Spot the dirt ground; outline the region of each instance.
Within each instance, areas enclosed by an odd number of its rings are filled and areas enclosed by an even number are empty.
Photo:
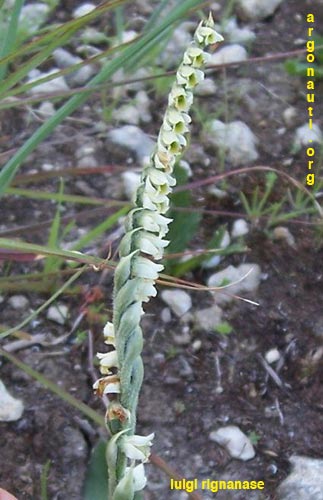
[[[259,302],[259,307],[237,300],[224,308],[224,317],[234,329],[229,335],[222,335],[190,328],[188,341],[182,345],[175,339],[184,331],[180,319],[173,317],[167,325],[160,320],[160,312],[164,306],[159,296],[148,304],[143,322],[145,378],[138,411],[138,434],[155,433],[153,451],[185,478],[265,480],[266,490],[247,495],[251,499],[275,499],[278,485],[290,472],[289,457],[296,454],[322,459],[323,419],[322,356],[323,321],[322,224],[317,215],[304,215],[286,223],[295,240],[294,247],[283,241],[274,241],[265,219],[252,222],[250,231],[243,241],[248,251],[223,258],[220,268],[247,262],[259,263],[262,275],[258,291],[243,296]],[[22,418],[15,422],[0,424],[0,484],[22,500],[40,500],[41,475],[46,463],[50,461],[48,476],[48,498],[52,500],[81,500],[84,478],[91,450],[104,433],[77,411],[3,358],[1,362],[1,378],[13,395],[23,400],[25,408]],[[215,73],[219,89],[217,97],[200,97],[200,106],[213,111],[227,95],[230,118],[244,120],[258,136],[260,157],[256,164],[269,166],[282,170],[303,183],[307,164],[304,150],[297,153],[291,152],[291,143],[295,128],[307,122],[304,80],[286,73],[280,60],[240,66]],[[102,414],[105,406],[92,393],[92,370],[90,346],[94,352],[102,349],[100,320],[111,310],[112,274],[89,271],[80,279],[84,294],[64,296],[61,300],[69,306],[70,320],[63,326],[48,321],[45,311],[25,329],[31,334],[44,333],[50,341],[69,331],[80,313],[89,287],[98,286],[104,295],[98,299],[98,318],[86,316],[78,329],[92,334],[94,345],[71,334],[65,343],[50,347],[36,345],[15,353],[17,357]],[[113,173],[82,176],[82,185],[73,178],[66,178],[65,190],[71,194],[89,194],[98,197],[110,192],[120,199],[120,166],[129,160],[130,153],[119,151],[94,129],[91,123],[98,121],[96,97],[74,116],[78,120],[66,122],[33,154],[20,173],[41,172],[41,165],[55,161],[56,168],[74,167],[77,148],[87,140],[96,141],[96,155],[99,165],[111,165]],[[257,35],[248,55],[253,57],[295,50],[295,40],[307,38],[304,14],[308,11],[309,1],[285,0],[275,15],[260,23],[250,25]],[[32,243],[46,243],[49,222],[57,206],[51,202],[11,196],[1,201],[1,237],[19,237]],[[191,245],[199,249],[206,237],[222,223],[231,228],[235,217],[244,212],[237,193],[242,190],[249,196],[258,184],[263,188],[263,173],[229,178],[228,198],[216,201],[203,186],[194,193],[198,208],[228,212],[230,216],[205,214],[198,234]],[[248,462],[232,459],[225,450],[210,440],[210,432],[223,425],[235,425],[255,440],[256,457]],[[37,125],[32,122],[26,131],[24,111],[5,112],[1,148],[3,152],[18,147]],[[8,303],[11,293],[1,291],[0,324],[13,326],[50,296],[24,289],[20,293],[28,298],[28,306],[22,311],[14,310]],[[63,216],[77,221],[71,236],[77,237],[107,215],[110,209],[84,208],[66,203]],[[186,498],[178,492],[169,493],[169,478],[152,464],[147,467],[149,480],[145,493],[145,500]],[[188,153],[195,181],[218,174],[218,159],[205,148],[201,154],[210,159],[208,170],[202,169],[194,151],[199,150],[199,130],[195,127]],[[149,95],[152,101],[153,122],[145,126],[146,132],[156,136],[165,102],[149,88]],[[1,270],[9,275],[33,272],[42,267],[39,263],[5,262]],[[275,382],[262,363],[265,352],[276,347],[281,354]],[[194,310],[211,306],[214,300],[209,293],[191,293]],[[284,126],[282,111],[289,106],[297,108],[295,123],[282,134],[278,131]],[[86,251],[94,255],[107,256],[107,235]],[[316,121],[323,128],[322,82],[317,90]],[[191,281],[205,283],[210,271],[198,270],[184,277]],[[247,498],[244,492],[220,492],[215,498],[241,500]],[[288,183],[282,182],[275,187],[271,200],[276,201],[286,194]],[[33,187],[46,191],[57,191],[59,184],[56,178]],[[319,14],[319,0],[310,6],[317,11],[317,31],[323,33],[323,11]],[[59,14],[62,20],[76,2],[66,2],[66,11]],[[237,99],[238,85],[247,90]],[[200,349],[194,349],[196,339],[201,341]]]

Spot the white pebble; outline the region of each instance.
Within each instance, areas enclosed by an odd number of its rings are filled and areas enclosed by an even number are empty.
[[[6,422],[15,421],[19,419],[22,415],[24,410],[24,406],[21,400],[17,399],[10,395],[2,381],[0,379],[0,421]]]
[[[241,460],[246,461],[252,459],[255,455],[255,451],[251,442],[249,438],[236,426],[227,426],[220,428],[216,431],[211,432],[209,436],[211,441],[213,441],[224,447],[227,450],[231,457]]]
[[[297,128],[295,133],[294,140],[294,147],[299,150],[303,146],[308,146],[309,142],[318,143],[322,142],[323,136],[320,128],[315,122],[310,130],[308,123],[307,123]]]
[[[283,119],[287,127],[291,127],[293,126],[295,122],[295,118],[297,117],[298,112],[296,108],[291,106],[290,106],[283,111]]]
[[[265,360],[270,364],[274,363],[280,359],[280,354],[277,348],[273,348],[266,352],[265,356]]]
[[[243,121],[236,121],[226,124],[218,120],[212,120],[209,125],[209,132],[205,134],[205,139],[209,146],[213,146],[218,150],[223,150],[226,154],[226,160],[234,166],[245,165],[255,161],[258,157],[258,153],[256,147],[258,140],[249,127]]]
[[[237,22],[236,18],[232,17],[224,21],[222,25],[216,25],[215,29],[223,34],[226,41],[233,43],[247,43],[254,40],[256,37],[255,33],[251,31],[248,27],[240,27]]]
[[[50,7],[44,3],[31,3],[33,4],[26,5],[22,7],[19,19],[19,27],[25,34],[31,35],[37,32],[40,27],[46,20],[50,12]]]
[[[123,190],[127,198],[132,201],[138,188],[140,184],[141,175],[138,173],[131,171],[126,171],[121,174],[122,179],[123,183]]]
[[[278,227],[274,228],[273,235],[274,240],[285,240],[288,245],[292,247],[295,247],[295,239],[293,235],[291,233],[288,228],[281,226],[276,226]]]
[[[195,93],[199,96],[208,96],[216,94],[217,90],[217,86],[212,78],[205,78],[197,87]]]
[[[221,323],[222,319],[222,315],[223,313],[220,307],[216,305],[214,306],[196,311],[195,310],[193,318],[194,322],[194,326],[200,331],[214,332],[217,325]]]
[[[192,301],[190,295],[186,292],[182,290],[164,290],[161,294],[162,299],[170,308],[176,316],[181,317],[191,309],[192,305]]]
[[[272,15],[283,0],[239,0],[238,4],[239,10],[239,14],[240,12],[242,18],[248,20],[262,20]]]
[[[231,265],[224,269],[210,276],[207,282],[208,287],[219,287],[223,285],[223,282],[229,283],[224,290],[225,290],[225,294],[220,291],[221,290],[212,292],[217,304],[221,304],[229,302],[233,299],[233,295],[238,295],[244,292],[252,292],[256,290],[259,285],[261,277],[261,271],[258,264],[250,263],[245,263],[235,267]]]
[[[53,69],[47,72],[43,73],[38,70],[33,70],[29,73],[28,78],[28,83],[34,82],[35,86],[29,89],[28,93],[32,95],[37,94],[49,94],[57,92],[63,92],[69,90],[69,88],[63,76],[58,76],[52,80],[38,84],[37,85],[37,80],[47,77],[56,73],[59,71],[57,68],[53,68]]]
[[[161,314],[161,320],[165,323],[169,323],[171,320],[172,319],[171,314],[171,309],[170,311],[169,307],[166,307],[162,309]]]
[[[234,44],[225,46],[212,54],[208,60],[207,66],[225,64],[244,61],[247,60],[248,56],[246,49],[242,46],[238,44]]]
[[[14,309],[18,310],[21,309],[25,309],[29,304],[28,298],[22,295],[12,295],[8,300],[9,305]]]
[[[61,303],[57,303],[57,304],[50,306],[47,313],[47,319],[48,319],[57,323],[61,325],[64,325],[69,315],[69,311],[67,306],[66,305]]]
[[[86,15],[93,11],[96,7],[94,4],[90,3],[85,3],[74,9],[73,14],[72,14],[74,18],[78,18]]]
[[[42,115],[45,119],[54,115],[56,111],[54,105],[49,101],[45,101],[41,103],[37,110],[38,114]]]
[[[140,128],[133,125],[125,125],[125,126],[109,131],[107,134],[108,139],[112,142],[120,146],[128,149],[136,154],[138,160],[141,164],[145,164],[150,158],[150,156],[154,150],[155,146],[155,142],[144,132]]]
[[[237,219],[233,224],[232,230],[231,233],[232,238],[237,238],[245,235],[248,234],[249,230],[249,227],[247,223],[244,219]]]

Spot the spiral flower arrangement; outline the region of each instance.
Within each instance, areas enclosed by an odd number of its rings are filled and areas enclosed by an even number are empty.
[[[164,215],[169,207],[169,195],[176,182],[172,175],[175,163],[187,144],[186,136],[191,119],[188,113],[193,101],[193,88],[204,79],[203,67],[209,55],[203,50],[209,45],[222,41],[223,37],[214,30],[214,24],[211,14],[208,19],[200,23],[194,35],[194,39],[186,51],[178,71],[168,99],[168,105],[158,137],[155,151],[152,155],[150,163],[144,168],[141,178],[141,183],[136,194],[135,207],[127,216],[125,226],[125,234],[120,244],[119,251],[120,259],[115,271],[114,286],[113,323],[108,322],[104,329],[105,343],[113,348],[108,353],[98,353],[100,368],[103,377],[96,381],[94,388],[99,395],[109,394],[110,403],[106,417],[107,425],[112,435],[107,448],[107,456],[109,483],[109,500],[117,500],[122,498],[133,499],[136,491],[143,489],[146,483],[143,464],[148,461],[153,434],[146,437],[135,435],[137,401],[143,377],[143,365],[141,357],[143,338],[140,322],[143,311],[142,304],[157,294],[155,282],[163,268],[162,264],[154,262],[160,260],[169,241],[164,239],[171,220]]]

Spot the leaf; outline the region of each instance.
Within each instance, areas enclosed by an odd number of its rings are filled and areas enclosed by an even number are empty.
[[[106,461],[106,452],[107,442],[102,440],[101,439],[92,451],[85,478],[84,487],[83,500],[107,500],[108,496],[108,471]]]
[[[231,333],[232,331],[233,330],[231,325],[226,321],[225,321],[223,322],[222,322],[217,325],[216,324],[215,331],[218,333],[222,335],[227,335]]]

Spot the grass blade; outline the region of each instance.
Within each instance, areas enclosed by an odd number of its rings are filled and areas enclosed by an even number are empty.
[[[5,56],[9,55],[15,43],[17,32],[19,16],[25,0],[15,0],[14,6],[13,6],[10,20],[2,48],[0,51],[0,58],[4,58]],[[0,81],[4,79],[7,71],[7,67],[8,63],[3,63],[0,67]]]
[[[2,170],[0,174],[0,195],[3,195],[21,164],[38,145],[47,138],[62,121],[79,107],[86,102],[92,92],[91,87],[106,81],[119,69],[125,66],[133,57],[144,56],[147,52],[147,46],[151,41],[155,39],[182,16],[186,13],[187,9],[199,4],[201,0],[184,0],[180,5],[173,8],[168,17],[158,26],[124,49],[118,58],[113,60],[98,73],[88,84],[88,92],[73,96],[57,112],[42,125],[35,132],[14,155],[8,162]]]

